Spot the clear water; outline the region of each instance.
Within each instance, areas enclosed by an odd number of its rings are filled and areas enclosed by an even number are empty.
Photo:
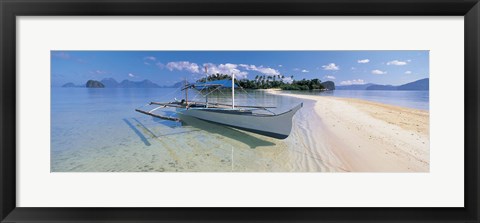
[[[187,122],[176,122],[158,119],[134,111],[137,107],[147,111],[155,107],[143,106],[152,101],[166,102],[184,98],[185,94],[177,89],[164,88],[152,89],[124,89],[106,88],[102,89],[84,88],[52,88],[51,103],[51,171],[55,172],[140,171],[256,171],[277,165],[268,160],[261,161],[262,153],[269,153],[269,150],[251,150],[257,148],[269,146],[272,153],[279,146],[286,147],[282,141],[245,132],[197,120],[187,120]],[[259,91],[246,94],[239,92],[236,98],[236,104],[241,105],[254,104],[268,106],[281,105],[271,111],[282,112],[298,104],[293,98],[276,96]],[[226,103],[231,103],[231,92],[221,92],[210,96],[208,101]],[[172,109],[163,109],[155,112],[162,115],[171,116],[176,115]],[[204,101],[204,99],[190,91],[188,96],[190,100]],[[259,164],[241,164],[255,158]],[[238,160],[238,164],[232,162],[232,152],[234,158]]]
[[[356,98],[376,102],[410,108],[425,110],[429,111],[429,91],[389,91],[357,90],[336,90],[334,91],[312,91],[308,92],[302,91],[291,91],[288,93],[299,94],[307,94],[320,95],[340,97],[347,98]]]
[[[236,105],[250,105],[277,106],[272,112],[283,112],[304,101],[304,106],[294,117],[294,126],[291,134],[286,140],[278,140],[194,119],[177,122],[162,120],[136,112],[135,109],[151,101],[171,101],[184,98],[184,94],[176,89],[163,88],[153,89],[120,89],[52,88],[51,101],[51,172],[172,172],[176,171],[193,172],[199,171],[204,172],[268,172],[343,171],[336,160],[322,160],[329,155],[321,153],[326,145],[311,131],[313,123],[322,123],[313,112],[313,102],[290,97],[285,97],[269,94],[262,91],[253,91],[246,95],[237,90]],[[428,109],[428,94],[420,93],[416,96],[414,92],[374,92],[357,92],[337,91],[332,95],[343,97],[354,96],[365,99],[388,103],[393,102],[409,107]],[[209,100],[226,103],[231,103],[231,94],[227,91],[209,96]],[[173,110],[166,109],[158,112],[164,115],[175,116]],[[205,100],[189,91],[189,100]],[[144,106],[143,110],[148,110],[152,106]],[[320,94],[317,92],[311,92],[307,94]]]

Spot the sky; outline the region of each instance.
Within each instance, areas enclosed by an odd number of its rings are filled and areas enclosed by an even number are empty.
[[[294,80],[318,78],[322,81],[333,81],[337,85],[364,84],[368,83],[398,85],[429,77],[429,51],[399,51],[394,51],[51,51],[51,82],[53,87],[57,87],[69,82],[79,85],[84,85],[87,80],[101,80],[105,78],[113,78],[120,82],[124,80],[139,81],[147,79],[162,86],[173,84],[186,79],[192,82],[206,76],[205,66],[209,74],[214,73],[235,74],[235,78],[243,78],[254,79],[257,75],[261,76],[282,75],[285,82],[290,82],[292,75]]]

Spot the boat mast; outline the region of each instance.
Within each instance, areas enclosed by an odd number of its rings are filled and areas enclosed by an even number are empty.
[[[188,110],[188,89],[187,84],[187,80],[185,77],[185,99],[186,107]]]
[[[205,66],[205,75],[206,73],[205,85],[208,81],[208,73],[207,66]],[[208,92],[207,92],[205,97],[206,101],[205,102],[206,108],[208,108]]]
[[[235,107],[234,104],[235,104],[234,89],[234,83],[235,75],[236,74],[232,73],[232,109],[236,108]]]

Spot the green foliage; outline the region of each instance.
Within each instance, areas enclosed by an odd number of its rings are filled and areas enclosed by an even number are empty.
[[[259,76],[257,75],[254,80],[244,79],[236,80],[236,83],[241,87],[247,89],[259,89],[280,88],[283,90],[322,90],[326,88],[320,83],[322,82],[318,79],[313,79],[309,80],[303,79],[298,81],[294,81],[291,83],[287,83],[283,82],[284,76],[277,75],[275,76]],[[225,74],[221,74],[217,73],[200,79],[197,82],[213,81],[218,80],[224,80],[226,79],[231,80],[231,76]],[[293,76],[290,77],[293,79]]]
[[[221,74],[217,73],[215,74],[209,75],[207,81],[226,80],[224,79],[231,80],[231,76],[225,74]],[[206,77],[204,77],[196,81],[199,82],[204,82],[202,83],[206,82]]]
[[[309,80],[304,79],[297,81],[294,81],[290,84],[285,84],[279,87],[283,90],[322,90],[326,88],[322,85],[320,80],[318,79],[313,79]]]

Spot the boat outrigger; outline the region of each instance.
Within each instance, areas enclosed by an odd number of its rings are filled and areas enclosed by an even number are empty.
[[[150,102],[149,105],[154,105],[158,107],[148,111],[137,109],[135,111],[158,118],[173,121],[181,121],[183,116],[190,116],[202,120],[227,126],[255,133],[262,135],[279,139],[284,139],[288,137],[291,131],[292,125],[292,119],[294,115],[303,105],[302,103],[283,113],[277,114],[269,110],[276,107],[235,105],[234,90],[240,86],[234,84],[235,78],[233,73],[231,80],[223,80],[200,82],[193,84],[185,84],[184,90],[185,92],[185,99],[178,101],[162,103],[163,102]],[[231,88],[232,94],[232,104],[219,103],[213,102],[208,102],[208,95],[214,91],[224,88]],[[204,95],[206,99],[205,102],[195,101],[188,101],[188,89],[194,89],[202,93],[206,91]],[[152,112],[159,109],[168,107],[177,109],[175,110],[179,117],[163,116]]]

